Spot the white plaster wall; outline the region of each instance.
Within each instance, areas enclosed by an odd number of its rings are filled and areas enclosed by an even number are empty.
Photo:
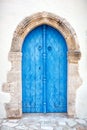
[[[79,43],[81,49],[82,57],[79,64],[79,70],[83,83],[81,87],[79,88],[77,92],[76,107],[77,116],[83,118],[87,117],[87,78],[86,80],[87,74],[87,51],[86,53],[87,49],[87,0],[36,0],[0,0],[0,118],[6,117],[6,115],[3,102],[4,103],[8,102],[10,99],[10,95],[5,93],[2,93],[2,85],[5,81],[6,83],[6,77],[7,73],[10,68],[10,64],[8,61],[8,53],[10,49],[11,45],[12,36],[14,31],[16,27],[25,17],[40,11],[46,11],[51,12],[65,18],[72,26],[75,30],[78,37]]]

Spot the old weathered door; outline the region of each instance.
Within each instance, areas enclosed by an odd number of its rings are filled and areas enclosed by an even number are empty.
[[[54,112],[67,112],[67,48],[66,43],[63,37],[60,32],[55,29],[54,28],[47,25],[41,25],[30,32],[26,37],[23,44],[22,49],[22,106],[23,112],[44,113],[49,112],[47,113]]]

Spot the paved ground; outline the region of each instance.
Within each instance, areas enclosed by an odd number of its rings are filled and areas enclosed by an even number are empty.
[[[87,130],[87,119],[82,120],[84,119],[73,118],[75,119],[71,118],[68,118],[67,116],[56,114],[30,114],[26,115],[26,114],[20,119],[10,119],[10,120],[8,119],[0,120],[0,130]]]

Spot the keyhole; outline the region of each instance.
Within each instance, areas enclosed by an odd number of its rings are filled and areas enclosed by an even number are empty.
[[[52,50],[51,46],[48,46],[48,50],[51,51]]]
[[[41,68],[42,67],[39,67],[39,71]]]
[[[42,47],[41,46],[40,44],[38,48],[40,51]]]

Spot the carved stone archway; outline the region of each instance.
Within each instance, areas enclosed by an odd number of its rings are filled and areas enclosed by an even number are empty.
[[[25,18],[17,27],[15,31],[13,36],[11,48],[9,54],[9,60],[11,63],[11,69],[8,73],[7,78],[7,84],[6,82],[3,86],[3,91],[8,92],[10,93],[11,97],[11,101],[7,104],[5,106],[8,119],[9,118],[20,118],[22,115],[22,88],[21,67],[22,54],[21,50],[23,42],[26,36],[31,30],[40,25],[45,24],[49,25],[57,29],[64,37],[66,41],[68,49],[68,57],[67,61],[68,65],[67,89],[67,95],[68,99],[67,100],[67,104],[68,108],[67,112],[69,116],[75,116],[75,107],[76,91],[79,86],[80,86],[81,82],[81,81],[78,70],[78,62],[81,56],[81,54],[79,48],[78,42],[76,34],[74,30],[71,26],[65,19],[55,15],[51,13],[45,12],[41,12]]]

